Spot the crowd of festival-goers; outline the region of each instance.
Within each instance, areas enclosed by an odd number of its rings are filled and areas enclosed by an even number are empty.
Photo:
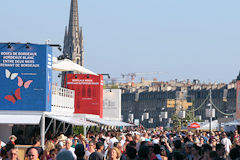
[[[200,131],[162,131],[157,128],[146,130],[140,128],[121,131],[110,131],[88,132],[86,137],[82,135],[66,136],[64,134],[54,137],[46,137],[46,142],[43,150],[41,146],[39,137],[34,137],[32,140],[32,146],[26,150],[25,160],[56,160],[108,160],[236,160],[240,159],[240,135],[237,130],[232,133],[226,133],[221,131],[209,132],[211,133]],[[16,136],[13,135],[9,137],[10,141],[4,145],[0,145],[1,149],[0,160],[3,159],[14,160],[19,159],[18,154],[18,150],[15,144]]]

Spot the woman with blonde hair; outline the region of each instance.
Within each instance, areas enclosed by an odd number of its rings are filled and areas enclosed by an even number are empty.
[[[83,144],[85,149],[87,148],[87,144],[86,146],[87,142],[86,144],[86,139],[84,135],[80,134],[79,137],[80,144]]]
[[[84,159],[87,160],[88,160],[91,153],[95,152],[95,151],[96,146],[94,145],[96,145],[94,141],[90,141],[88,145],[88,148],[86,152],[85,153]]]
[[[119,149],[115,147],[114,147],[110,149],[109,149],[108,153],[107,160],[119,160],[121,154],[120,153]]]
[[[55,147],[54,143],[50,140],[48,140],[45,145],[45,149],[43,155],[43,160],[46,160],[50,159],[50,150],[55,149]]]

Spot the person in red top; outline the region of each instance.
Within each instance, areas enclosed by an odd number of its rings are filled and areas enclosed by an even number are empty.
[[[11,144],[15,145],[15,140],[16,142],[17,138],[15,135],[11,135],[9,138],[10,141],[6,144]]]
[[[240,137],[240,136],[237,130],[235,130],[234,133],[234,138],[235,138],[239,139]]]

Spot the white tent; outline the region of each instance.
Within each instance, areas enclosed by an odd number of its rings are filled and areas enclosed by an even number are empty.
[[[210,128],[209,124],[211,123],[207,122],[201,122],[199,124],[200,126],[201,127],[196,129],[200,130],[209,130],[209,126]],[[218,130],[219,129],[219,125],[218,120],[213,120],[215,121],[212,121],[211,125],[211,129],[214,130]]]
[[[90,117],[86,119],[89,121],[93,121],[91,122],[97,123],[108,126],[126,126],[130,127],[131,126],[135,126],[135,125],[120,121],[112,120],[107,120],[100,118],[90,118]]]
[[[79,72],[83,74],[86,74],[97,75],[97,74],[93,72],[88,69],[81,66],[75,63],[68,59],[59,60],[58,61],[56,57],[53,57],[53,62],[52,69],[58,71],[75,71]]]
[[[224,131],[228,132],[236,130],[237,126],[240,126],[240,120],[235,120],[224,124]]]
[[[240,120],[236,120],[223,124],[229,126],[233,125],[238,126],[236,125],[240,125]]]

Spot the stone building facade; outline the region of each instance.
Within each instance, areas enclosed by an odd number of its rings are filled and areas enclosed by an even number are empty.
[[[194,112],[196,117],[197,116],[203,120],[208,120],[205,113],[205,109],[206,109],[209,102],[208,95],[211,88],[212,95],[212,101],[215,106],[222,112],[227,113],[232,113],[236,112],[236,83],[232,82],[228,84],[204,84],[196,83],[196,81],[191,82],[187,81],[181,82],[173,81],[168,82],[153,82],[151,86],[142,86],[138,88],[132,89],[127,89],[123,87],[122,102],[122,111],[123,121],[129,122],[130,121],[134,122],[134,119],[139,119],[140,123],[146,127],[167,126],[171,125],[171,118],[174,113],[178,110],[188,110],[193,106],[195,110],[202,104],[201,108]],[[216,110],[216,117],[212,120],[226,117],[226,116]],[[148,119],[141,118],[144,113],[150,114]],[[171,100],[175,102],[174,106],[169,105],[168,100]],[[162,116],[163,112],[167,112],[167,117]],[[133,114],[133,119],[129,119],[129,114]],[[229,118],[232,116],[228,116]]]

